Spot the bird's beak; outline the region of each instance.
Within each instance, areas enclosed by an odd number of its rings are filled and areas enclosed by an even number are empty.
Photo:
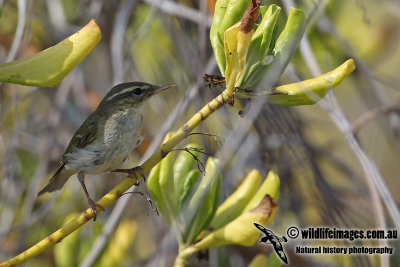
[[[171,87],[173,87],[176,85],[172,84],[168,84],[164,85],[157,85],[153,86],[153,92],[152,90],[151,95],[157,94],[158,93]]]

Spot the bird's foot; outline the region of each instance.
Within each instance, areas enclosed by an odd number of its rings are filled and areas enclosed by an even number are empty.
[[[131,169],[117,169],[110,171],[113,172],[120,172],[127,173],[129,178],[135,178],[136,180],[135,186],[136,185],[140,184],[139,183],[138,181],[141,178],[143,178],[145,182],[146,179],[145,176],[143,169],[139,166],[137,166]],[[138,174],[139,176],[139,179],[138,178]]]
[[[97,216],[97,211],[96,207],[98,207],[104,211],[105,210],[102,206],[98,204],[94,201],[91,198],[84,182],[84,173],[82,172],[78,172],[78,178],[79,182],[80,182],[85,194],[90,208],[93,214],[93,221],[95,221]]]
[[[95,221],[97,216],[97,211],[96,207],[97,207],[104,211],[105,209],[99,204],[94,201],[89,197],[88,198],[88,203],[91,210],[93,214],[93,221]]]

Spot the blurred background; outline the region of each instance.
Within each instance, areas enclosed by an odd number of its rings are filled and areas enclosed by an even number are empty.
[[[144,141],[132,154],[126,165],[132,167],[146,159],[158,146],[167,131],[178,129],[189,117],[221,91],[207,87],[203,79],[204,74],[219,74],[208,37],[216,0],[124,0],[63,0],[9,1],[0,1],[2,6],[0,22],[0,63],[29,56],[57,43],[87,24],[92,18],[96,19],[102,31],[102,39],[89,55],[54,88],[38,88],[4,83],[0,85],[0,262],[16,255],[59,228],[63,223],[87,207],[87,201],[77,180],[73,176],[60,192],[37,197],[37,193],[53,174],[72,135],[112,86],[124,81],[143,81],[155,84],[174,83],[178,86],[151,98],[145,105]],[[229,160],[223,171],[221,201],[232,192],[251,169],[256,168],[265,175],[271,169],[276,170],[282,180],[277,215],[269,226],[277,235],[285,235],[287,228],[293,225],[305,228],[313,226],[359,229],[394,227],[391,217],[366,177],[370,174],[359,163],[359,154],[354,153],[347,138],[321,106],[284,107],[265,104],[244,135],[235,135],[234,131],[247,116],[238,116],[239,107],[222,107],[194,131],[216,134],[226,139],[225,145],[234,148],[222,155]],[[400,45],[400,2],[395,0],[302,1],[261,1],[265,4],[275,3],[283,8],[279,19],[284,26],[287,8],[294,5],[308,13],[308,24],[305,38],[311,49],[307,52],[298,50],[278,84],[283,84],[314,77],[311,65],[325,72],[331,70],[349,58],[355,58],[357,69],[333,91],[353,128],[351,134],[379,171],[396,202],[400,201],[400,90]],[[109,242],[93,266],[171,266],[178,249],[176,240],[163,221],[150,207],[146,199],[137,195],[125,195],[119,201],[126,199],[127,205],[117,216],[113,211],[115,204],[99,215],[95,223],[90,222],[72,236],[80,242],[53,248],[27,262],[24,266],[77,266],[93,248],[98,236],[107,229]],[[396,253],[390,257],[327,255],[306,256],[294,254],[295,241],[288,243],[285,248],[292,266],[399,266],[400,254]],[[247,266],[258,253],[273,255],[272,246],[257,245],[253,247],[228,246],[212,250],[205,256],[192,258],[192,266]],[[87,176],[86,183],[93,199],[98,199],[121,181],[125,175],[113,174]],[[205,136],[188,137],[187,142],[198,142],[208,153],[215,154],[220,148],[215,139]],[[399,250],[398,240],[386,245]],[[142,183],[137,190],[145,192],[147,187]],[[244,107],[250,104],[242,101]]]

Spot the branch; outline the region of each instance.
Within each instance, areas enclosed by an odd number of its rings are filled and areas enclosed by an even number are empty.
[[[233,88],[227,89],[208,103],[200,110],[178,130],[174,134],[168,141],[162,144],[154,153],[151,157],[140,166],[145,174],[147,173],[178,144],[189,135],[194,128],[207,118],[215,111],[228,102],[233,96],[229,91],[233,92]],[[70,234],[82,226],[93,218],[92,210],[88,209],[81,213],[79,217],[76,218],[25,251],[13,258],[5,262],[0,264],[0,267],[7,267],[21,264],[41,253],[48,248],[61,241]],[[116,186],[108,193],[100,199],[97,203],[103,207],[106,208],[116,201],[122,194],[135,184],[136,180],[128,177]],[[103,212],[98,208],[97,213]]]
[[[353,123],[353,133],[357,133],[366,123],[377,118],[378,116],[392,113],[396,113],[400,114],[400,109],[396,106],[383,106],[368,111],[364,113],[356,119]]]

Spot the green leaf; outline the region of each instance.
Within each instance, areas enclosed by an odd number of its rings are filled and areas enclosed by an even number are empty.
[[[0,64],[0,82],[6,82],[32,86],[51,87],[58,85],[63,78],[77,65],[82,61],[101,39],[101,32],[95,20],[93,18],[86,26],[76,33],[67,38],[61,42],[47,49],[29,57],[8,63]]]
[[[258,68],[265,68],[267,61],[268,52],[270,48],[273,37],[274,30],[276,27],[277,20],[280,12],[280,8],[275,5],[270,5],[268,8],[264,6],[260,7],[263,18],[252,37],[247,55],[247,59],[244,72],[235,86],[242,86],[244,79],[248,80],[248,76]],[[247,87],[245,88],[249,88],[246,82]]]
[[[175,219],[177,212],[177,203],[174,192],[174,171],[173,173],[175,157],[176,151],[171,151],[160,163],[160,167],[159,186],[162,198],[163,204],[166,208],[166,213],[167,211],[166,217],[169,217],[171,222]],[[168,140],[173,133],[168,133],[166,139],[164,140]]]
[[[272,83],[276,82],[285,69],[298,46],[304,33],[306,25],[306,18],[304,12],[298,9],[290,8],[289,14],[287,22],[284,29],[281,33],[275,44],[272,54],[271,62],[266,61],[270,64],[259,64],[249,71],[248,75],[243,78],[236,86],[247,89],[252,89],[258,86],[262,81],[265,82]]]
[[[194,170],[192,170],[187,173],[184,179],[184,182],[181,190],[181,194],[179,200],[179,208],[181,207],[182,203],[184,203],[192,190],[194,186],[197,182],[200,174],[201,174],[201,171],[196,169]]]
[[[224,35],[226,30],[236,23],[239,22],[248,7],[250,3],[250,0],[230,0],[228,4],[226,6],[226,10],[224,14],[224,16],[218,28],[218,37],[221,43],[223,43],[224,39]]]
[[[181,197],[184,189],[183,189],[187,175],[194,167],[196,162],[195,158],[193,156],[199,156],[200,152],[192,149],[190,151],[193,155],[185,151],[180,152],[174,164],[174,187],[175,197],[179,203]],[[187,149],[191,148],[200,149],[200,147],[196,144],[191,143],[186,146]]]
[[[169,216],[168,209],[164,200],[163,195],[160,188],[160,173],[161,163],[159,163],[154,167],[152,168],[148,177],[146,184],[149,191],[159,211],[168,225],[171,225],[171,217]]]
[[[189,244],[195,241],[200,232],[204,230],[213,217],[217,208],[219,200],[221,183],[222,178],[220,173],[218,160],[210,157],[207,162],[204,176],[193,195],[188,205],[184,207],[182,212],[183,218],[189,218],[185,224],[184,243]]]
[[[215,59],[220,70],[223,75],[225,72],[225,58],[223,40],[221,41],[218,36],[218,33],[221,22],[224,17],[229,0],[218,0],[215,5],[215,7],[213,19],[212,24],[210,30],[210,40],[214,51]]]

